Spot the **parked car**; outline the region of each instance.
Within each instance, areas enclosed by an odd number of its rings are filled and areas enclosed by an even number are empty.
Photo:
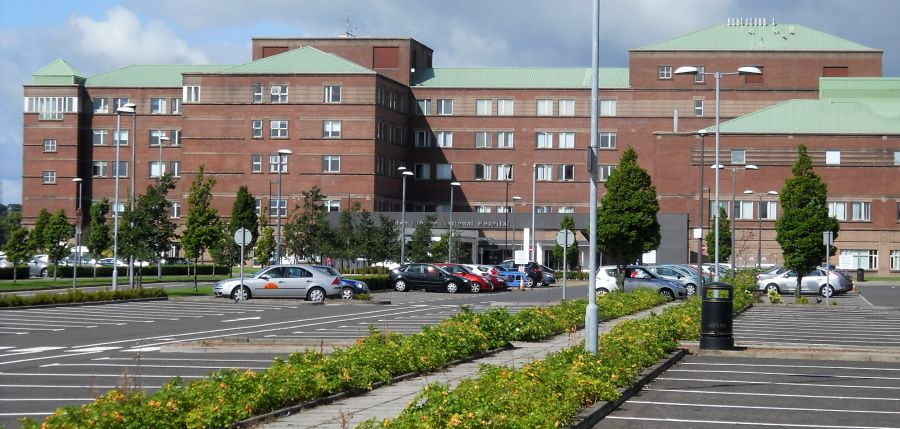
[[[647,288],[656,289],[661,295],[665,295],[671,299],[685,299],[687,296],[687,290],[680,282],[668,280],[658,276],[649,271],[646,267],[638,266],[627,266],[624,273],[624,292],[630,292],[640,288]],[[598,280],[601,276],[615,276],[616,266],[609,266],[601,268],[598,272]],[[612,273],[607,272],[611,269]]]
[[[846,293],[852,290],[852,284],[846,281],[842,275],[832,272],[827,277],[826,283],[826,271],[819,269],[814,269],[801,279],[801,294],[818,294],[824,297]],[[797,272],[790,270],[772,277],[761,279],[757,281],[757,289],[767,293],[772,290],[776,291],[780,294],[789,293],[795,293],[797,284]]]
[[[370,291],[368,286],[365,282],[344,277],[340,272],[333,267],[320,265],[315,265],[314,268],[327,274],[337,276],[339,277],[341,286],[341,297],[348,300],[359,294],[368,294]]]
[[[757,281],[768,278],[774,277],[788,271],[785,267],[781,267],[775,266],[761,272],[757,274]]]
[[[556,272],[552,269],[544,265],[540,265],[541,270],[542,274],[542,284],[545,285],[555,284],[557,280],[556,276]]]
[[[646,268],[653,273],[663,278],[681,283],[685,288],[689,296],[691,296],[695,294],[697,290],[697,285],[700,284],[700,278],[698,274],[692,270],[676,265],[657,265],[655,266],[647,266]]]
[[[525,286],[530,288],[533,287],[540,287],[543,282],[543,273],[540,264],[533,262],[528,262],[523,267],[526,275],[525,282]],[[505,260],[500,265],[507,271],[519,271],[519,266],[515,265],[514,260]]]
[[[481,275],[476,273],[470,268],[462,264],[441,263],[435,264],[448,272],[455,275],[466,278],[470,281],[469,286],[469,291],[473,293],[478,293],[484,291],[493,291],[493,282]]]
[[[617,272],[617,266],[602,266],[598,271],[596,278],[596,291],[597,295],[603,295],[619,290],[616,276]]]
[[[126,267],[128,266],[127,262],[120,259],[116,263],[114,258],[102,258],[96,261],[97,266],[113,266],[114,264],[120,267]]]
[[[48,255],[44,254],[40,254],[38,255],[34,255],[27,263],[29,270],[29,277],[48,277],[48,272],[49,262]]]
[[[480,275],[490,281],[493,286],[493,290],[499,290],[508,288],[508,284],[505,278],[501,274],[503,270],[502,267],[499,267],[487,265],[467,264],[462,264],[471,269],[474,274]]]
[[[166,257],[158,260],[158,263],[164,265],[188,265],[191,263],[187,259],[179,257]]]
[[[309,265],[293,264],[268,266],[253,275],[245,278],[241,288],[241,278],[234,278],[220,281],[215,284],[214,291],[215,296],[236,299],[263,298],[302,298],[311,301],[322,301],[328,296],[340,296],[342,292],[340,277],[323,272]]]
[[[437,291],[445,291],[451,293],[456,293],[462,290],[469,290],[471,282],[467,278],[452,274],[434,264],[420,263],[403,264],[389,272],[389,281],[396,291],[405,292],[414,289],[423,289]]]

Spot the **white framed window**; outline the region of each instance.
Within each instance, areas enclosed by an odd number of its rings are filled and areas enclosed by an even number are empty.
[[[575,149],[575,132],[559,132],[558,135],[558,147],[561,149]]]
[[[165,172],[165,162],[161,163],[158,161],[150,161],[150,177],[161,177]],[[162,166],[162,168],[159,167]]]
[[[252,102],[256,104],[257,103],[263,103],[263,93],[264,89],[263,84],[259,83],[254,83],[252,86]]]
[[[558,213],[560,213],[569,214],[574,213],[574,207],[570,206],[560,206],[558,209]]]
[[[270,138],[288,138],[288,120],[271,120],[270,123]]]
[[[339,212],[340,210],[340,206],[341,200],[337,199],[333,199],[329,200],[324,201],[324,207],[326,212]]]
[[[617,132],[599,132],[599,149],[616,149],[617,145]]]
[[[336,120],[323,120],[323,138],[341,138],[341,133],[342,121]]]
[[[157,147],[162,144],[162,138],[166,136],[166,130],[150,130],[149,135],[149,145],[152,147]]]
[[[128,162],[126,161],[119,161],[118,166],[118,168],[113,173],[115,178],[116,177],[127,177],[128,175]],[[115,167],[115,163],[113,166]]]
[[[124,202],[120,202],[116,205],[111,203],[110,205],[111,215],[116,214],[120,217],[121,217],[124,212]]]
[[[704,100],[700,99],[695,99],[694,102],[694,116],[699,117],[705,116],[704,115]]]
[[[288,103],[288,85],[272,85],[270,88],[270,99],[271,103]]]
[[[263,120],[254,119],[251,124],[252,134],[252,138],[257,139],[263,138]]]
[[[288,173],[288,157],[281,154],[271,154],[269,158],[270,173],[278,173],[280,168],[281,173]]]
[[[896,151],[895,150],[893,160],[894,158],[894,165],[896,166],[900,165],[900,151]]]
[[[601,99],[599,101],[600,107],[599,112],[600,110],[600,116],[616,116],[617,104],[617,99]]]
[[[551,181],[553,177],[553,166],[550,164],[536,164],[536,181]]]
[[[475,181],[483,181],[492,180],[492,165],[488,164],[475,164]]]
[[[52,170],[46,170],[48,171],[43,171],[42,176],[42,183],[45,184],[55,184],[57,181],[57,172]]]
[[[491,213],[492,211],[490,206],[484,205],[476,205],[475,208],[475,212],[478,213]]]
[[[430,132],[426,130],[417,130],[414,135],[415,137],[415,143],[414,141],[416,147],[431,147],[431,138],[432,136]]]
[[[846,202],[828,202],[828,212],[829,216],[841,221],[847,220],[847,211]]]
[[[182,98],[185,103],[195,103],[200,101],[201,93],[201,86],[183,86],[183,94]],[[127,98],[126,101],[127,104]],[[118,106],[115,107],[118,108]]]
[[[497,148],[514,148],[514,132],[510,131],[498,131],[497,134]]]
[[[673,69],[671,65],[662,65],[658,66],[658,78],[661,79],[671,79],[673,75]]]
[[[840,151],[826,151],[826,157],[825,161],[826,165],[840,165],[841,161],[841,155]]]
[[[414,178],[420,180],[427,180],[431,179],[431,165],[426,163],[418,163],[414,165],[414,174],[415,174]]]
[[[488,116],[492,115],[493,111],[493,101],[490,99],[476,99],[476,116]]]
[[[705,81],[705,67],[702,65],[697,65],[696,68],[697,68],[697,72],[694,76],[694,83],[704,83]]]
[[[92,161],[92,177],[107,177],[109,174],[109,165],[108,161]]]
[[[575,99],[559,99],[558,102],[559,116],[575,116]]]
[[[600,182],[606,182],[611,174],[615,168],[615,165],[603,164],[597,166],[598,168],[598,177]]]
[[[260,199],[255,199],[255,213],[258,217],[263,215],[262,214],[262,200]]]
[[[731,164],[738,165],[742,165],[746,164],[746,151],[743,149],[731,149],[730,154],[731,152]]]
[[[128,145],[129,137],[129,130],[125,129],[118,129],[118,133],[114,133],[114,140],[113,145]]]
[[[78,113],[78,97],[26,97],[26,101],[25,112],[32,112],[36,111],[39,115],[39,119],[44,120],[62,120],[64,113]]]
[[[871,221],[871,203],[867,202],[853,202],[851,205],[852,216],[852,220],[857,221]]]
[[[852,256],[852,262],[849,268],[853,270],[860,268],[867,270],[877,270],[879,265],[878,262],[878,250],[874,249],[841,249],[841,256],[847,255]]]
[[[96,114],[109,114],[109,106],[107,98],[94,98],[93,101],[93,112]]]
[[[57,152],[57,140],[55,139],[44,139],[43,142],[43,152]]]
[[[453,131],[436,131],[435,134],[437,147],[445,148],[449,148],[453,147]]]
[[[891,250],[890,253],[890,269],[893,270],[900,270],[900,250]]]
[[[504,181],[513,181],[513,164],[497,164],[497,180]]]
[[[171,101],[171,113],[174,114],[180,114],[181,112],[181,107],[182,99],[180,98],[173,98],[169,101]]]
[[[453,99],[437,99],[437,115],[453,115]]]
[[[324,103],[341,103],[341,85],[331,84],[333,85],[324,85]]]
[[[547,214],[552,213],[552,210],[550,206],[542,205],[540,206],[536,206],[535,211],[539,214]]]
[[[510,116],[514,115],[514,99],[498,99],[497,102],[497,116]]]
[[[337,155],[324,155],[323,158],[323,172],[328,173],[340,173],[341,164],[341,156]]]
[[[151,98],[151,114],[164,114],[168,113],[167,108],[167,98]]]
[[[170,140],[169,144],[174,147],[182,145],[181,144],[181,130],[171,130],[170,133]]]
[[[763,201],[760,207],[759,218],[763,220],[773,220],[777,219],[777,201]]]
[[[452,180],[452,165],[444,163],[442,164],[436,164],[435,175],[436,180]]]
[[[169,164],[169,170],[170,174],[174,177],[181,177],[181,171],[180,167],[181,165],[181,161],[170,161]]]
[[[492,133],[487,131],[479,131],[475,133],[475,148],[488,148],[492,147]]]
[[[279,199],[270,199],[269,204],[269,211],[270,215],[277,217],[282,217],[282,218],[287,216],[287,199]]]
[[[511,211],[511,207],[509,206],[498,206],[497,209],[497,213],[510,213]]]
[[[536,132],[536,147],[541,148],[548,149],[553,147],[553,132]]]
[[[109,134],[109,130],[98,130],[96,129],[92,131],[93,137],[93,145],[101,146],[108,144]]]
[[[746,220],[753,219],[753,201],[736,201],[734,209],[734,219],[739,220]]]
[[[113,98],[113,106],[114,112],[125,105],[129,103],[129,98],[125,97],[115,97],[117,98]],[[196,87],[198,92],[199,95],[199,87]]]
[[[416,109],[418,115],[432,115],[432,100],[428,99],[417,99]]]
[[[181,217],[181,203],[177,202],[170,202],[169,214],[169,218],[176,219]]]
[[[558,181],[574,181],[574,164],[563,164],[559,166],[558,172],[559,174]]]
[[[262,164],[262,154],[251,154],[251,173],[262,173],[263,169]]]
[[[539,116],[553,116],[553,99],[537,99],[537,105],[536,114]]]

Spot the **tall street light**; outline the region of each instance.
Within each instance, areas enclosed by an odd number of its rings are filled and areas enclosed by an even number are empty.
[[[453,250],[453,220],[454,204],[453,200],[454,192],[454,188],[462,185],[458,182],[450,182],[450,204],[449,223],[448,246],[448,253],[447,262],[451,264],[453,260],[452,256]]]
[[[700,164],[699,187],[698,195],[699,197],[699,207],[698,220],[699,238],[697,246],[697,263],[699,275],[699,282],[697,292],[698,296],[702,296],[702,290],[704,278],[703,273],[703,247],[704,202],[703,194],[704,184],[705,154],[705,138],[708,133],[707,129],[700,129],[697,133],[700,137]]]
[[[77,184],[77,195],[75,219],[76,259],[73,269],[73,291],[76,287],[77,281],[77,270],[81,260],[81,240],[82,224],[81,220],[82,216],[82,210],[81,206],[82,200],[82,180],[79,176],[71,180]]]
[[[280,264],[282,256],[281,250],[282,246],[282,219],[281,221],[282,215],[281,211],[282,205],[282,173],[285,169],[287,161],[287,157],[293,153],[290,149],[281,149],[277,151],[278,161],[278,174],[277,203],[277,226],[276,249],[276,264]]]
[[[118,236],[119,214],[119,188],[120,166],[120,124],[121,114],[126,113],[133,113],[136,106],[134,103],[126,103],[116,109],[116,134],[114,138],[115,150],[115,163],[114,172],[115,176],[114,195],[114,210],[113,253],[113,264],[112,287],[113,292],[117,290],[118,260]]]
[[[537,262],[535,243],[535,224],[536,202],[536,164],[533,162],[532,181],[532,190],[531,213],[531,229],[530,233],[529,256],[529,261]]]
[[[136,107],[131,110],[132,120],[132,130],[130,138],[131,147],[130,180],[130,206],[133,212],[135,208],[135,203],[136,187],[135,183],[136,173],[136,146],[137,142],[136,129]],[[129,286],[132,290],[134,287],[134,254],[133,250],[129,256],[128,276],[129,280]],[[133,229],[133,216],[130,225]]]
[[[759,68],[750,66],[740,67],[735,72],[709,72],[701,71],[695,66],[682,66],[675,70],[674,75],[712,75],[715,79],[715,166],[721,165],[720,158],[720,82],[722,75],[758,75],[763,73]],[[714,236],[715,242],[715,261],[718,262],[719,258],[719,217],[715,216]],[[715,170],[715,206],[717,210],[720,205],[719,198],[719,168]],[[719,266],[717,262],[715,266],[715,280],[719,282]]]
[[[730,168],[732,175],[732,186],[731,223],[731,262],[732,280],[735,274],[736,246],[736,207],[736,175],[738,168],[736,167],[732,167]],[[758,166],[752,164],[748,164],[743,167],[744,170],[759,170]],[[720,165],[718,166],[713,166],[712,169],[717,167],[720,169],[725,167]],[[718,264],[718,259],[716,261]]]
[[[401,171],[402,186],[401,207],[401,220],[400,224],[401,236],[401,247],[400,264],[404,264],[406,260],[405,252],[406,242],[405,238],[406,236],[405,231],[406,233],[405,211],[406,205],[405,201],[406,197],[406,181],[407,177],[413,176],[414,172],[407,171],[406,167],[400,166],[397,171]]]
[[[514,224],[513,230],[513,244],[512,248],[513,252],[513,258],[516,247],[517,228]],[[522,200],[522,196],[513,196],[512,199],[512,204],[510,207],[510,212],[517,202]],[[515,224],[515,216],[514,218],[514,222]]]
[[[757,209],[758,229],[758,241],[757,264],[757,269],[761,269],[761,251],[762,211],[763,196],[767,195],[772,196],[777,196],[779,192],[771,190],[766,193],[761,192],[758,194],[759,198]],[[750,190],[745,190],[743,194],[754,194],[754,191]]]
[[[597,247],[597,192],[599,179],[598,174],[598,161],[599,101],[599,33],[600,23],[599,0],[592,0],[592,46],[590,130],[590,147],[588,147],[587,169],[590,173],[589,200],[589,245],[588,304],[585,311],[585,351],[595,356],[598,356],[598,344],[599,328],[598,307],[596,301]]]
[[[505,230],[505,234],[503,255],[503,259],[506,259],[508,248],[509,250],[509,213],[511,209],[509,202],[509,189],[511,184],[510,180],[506,182],[505,207],[505,211],[504,209],[505,217],[504,226]]]

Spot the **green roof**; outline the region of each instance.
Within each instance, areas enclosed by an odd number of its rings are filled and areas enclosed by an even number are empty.
[[[881,100],[829,100],[789,100],[726,122],[721,124],[720,132],[727,134],[829,134],[852,135],[889,135],[900,134],[900,102]]]
[[[433,68],[415,72],[411,86],[422,88],[488,88],[521,89],[582,89],[591,87],[591,68],[517,68]],[[629,88],[628,68],[600,68],[600,88]]]
[[[801,25],[791,24],[765,25],[732,25],[722,24],[635,49],[633,51],[863,51],[880,52],[880,51],[825,33]]]
[[[40,85],[68,85],[79,84],[84,81],[83,75],[73,67],[61,59],[57,59],[32,74],[33,84]]]
[[[820,93],[820,99],[863,99],[867,100],[892,99],[896,102],[900,102],[900,78],[868,77],[852,77],[828,78],[822,77],[820,81],[819,89]]]
[[[217,72],[228,65],[134,65],[92,76],[87,78],[85,85],[89,87],[141,87],[145,88],[166,87],[182,87],[182,74],[193,72]]]
[[[299,48],[256,60],[248,63],[227,68],[218,72],[222,74],[374,74],[374,71],[336,55],[324,52],[309,46]]]

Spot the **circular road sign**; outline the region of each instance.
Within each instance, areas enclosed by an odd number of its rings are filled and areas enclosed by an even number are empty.
[[[574,244],[575,240],[575,236],[573,232],[569,230],[560,230],[556,236],[556,242],[561,246],[565,247],[565,246]]]
[[[240,228],[235,231],[234,238],[235,243],[242,246],[250,244],[252,240],[252,234],[248,229],[244,228]]]

